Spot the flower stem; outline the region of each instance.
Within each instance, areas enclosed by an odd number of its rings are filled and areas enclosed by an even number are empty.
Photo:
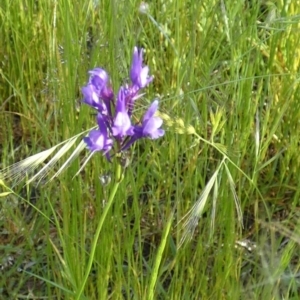
[[[108,201],[105,206],[104,210],[100,218],[95,234],[94,238],[92,243],[91,250],[83,281],[76,296],[76,300],[80,300],[80,298],[82,294],[84,289],[91,270],[94,259],[96,249],[101,230],[103,226],[104,222],[113,202],[116,193],[121,182],[123,178],[122,173],[122,168],[120,164],[118,162],[116,169],[115,178],[115,182],[110,194]]]

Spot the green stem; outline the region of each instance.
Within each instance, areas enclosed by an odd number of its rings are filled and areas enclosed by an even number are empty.
[[[146,297],[147,300],[153,300],[154,298],[155,289],[156,285],[159,275],[159,269],[162,261],[163,255],[164,249],[165,251],[168,236],[170,232],[171,226],[173,220],[174,210],[170,215],[163,233],[159,247],[157,253],[154,263],[151,276],[150,279],[149,288],[147,292],[148,294]]]
[[[80,300],[80,298],[82,294],[84,289],[91,270],[94,259],[96,249],[101,230],[109,210],[113,202],[115,195],[122,180],[123,179],[122,174],[122,169],[120,164],[117,164],[116,171],[115,176],[116,174],[115,181],[115,182],[109,197],[108,201],[105,206],[104,210],[100,218],[95,234],[91,248],[91,250],[87,267],[85,275],[76,297],[76,300]]]

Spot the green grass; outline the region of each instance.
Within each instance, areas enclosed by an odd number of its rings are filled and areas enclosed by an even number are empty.
[[[112,183],[103,186],[98,177],[115,170],[116,163],[109,164],[101,155],[95,155],[75,178],[80,166],[89,153],[84,149],[63,173],[49,181],[69,157],[80,141],[80,135],[69,150],[38,184],[38,180],[23,185],[49,161],[41,162],[36,170],[27,173],[22,183],[18,177],[5,178],[1,172],[0,209],[0,299],[130,299],[297,299],[300,291],[299,270],[300,225],[299,220],[299,141],[300,97],[299,89],[300,45],[300,1],[268,1],[202,0],[150,1],[147,13],[139,12],[140,1],[95,1],[89,0],[69,1],[4,1],[0,3],[0,143],[1,169],[46,150],[94,126],[94,117],[89,107],[79,104],[82,98],[80,88],[87,83],[87,71],[96,66],[105,68],[110,74],[115,92],[127,79],[134,45],[146,48],[145,60],[155,78],[138,103],[136,112],[139,116],[154,98],[158,97],[166,135],[157,141],[141,140],[133,147],[130,154],[131,162],[121,182],[112,175]],[[118,187],[110,208],[105,209],[117,183]]]

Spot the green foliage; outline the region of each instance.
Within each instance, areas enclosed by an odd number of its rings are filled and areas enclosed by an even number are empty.
[[[0,173],[0,298],[9,299],[39,298],[74,299],[82,292],[80,299],[296,299],[299,293],[299,183],[299,133],[300,1],[276,1],[196,0],[150,1],[140,10],[141,1],[93,0],[64,1],[6,0],[0,4],[0,93],[0,144],[1,168],[6,170]],[[81,88],[87,80],[87,70],[99,65],[109,72],[115,89],[126,80],[134,45],[146,48],[146,61],[155,77],[153,84],[138,103],[137,114],[155,97],[160,97],[161,114],[167,133],[163,139],[156,141],[140,141],[131,152],[131,162],[117,191],[110,210],[104,210],[114,185],[102,185],[98,176],[109,175],[116,165],[107,163],[101,155],[95,155],[74,179],[88,153],[77,147],[78,158],[57,179],[56,174],[78,144],[81,135],[52,150],[64,149],[52,158],[60,165],[41,171],[46,179],[54,178],[44,186],[44,177],[38,186],[34,182],[22,188],[19,178],[28,176],[27,181],[37,173],[24,173],[24,162],[11,168],[12,164],[29,157],[31,172],[50,163],[50,148],[87,130],[94,125],[94,117],[88,108],[81,105]],[[94,239],[99,220],[103,221],[97,245]],[[18,176],[5,181],[12,171]],[[94,259],[89,261],[91,251]]]

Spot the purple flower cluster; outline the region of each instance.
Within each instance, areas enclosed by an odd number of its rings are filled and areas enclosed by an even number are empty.
[[[139,91],[153,81],[153,76],[149,76],[149,70],[148,66],[143,66],[143,50],[135,47],[133,57],[130,73],[131,85],[121,86],[115,99],[114,93],[109,84],[109,77],[106,71],[100,68],[96,68],[89,72],[90,76],[88,84],[81,89],[84,97],[83,102],[97,110],[97,117],[98,129],[90,131],[89,136],[83,139],[86,144],[88,149],[93,152],[98,151],[102,151],[110,161],[110,152],[116,144],[117,146],[117,151],[123,151],[127,149],[137,140],[146,137],[152,139],[156,139],[164,135],[164,130],[160,128],[163,122],[161,118],[155,116],[158,106],[158,101],[156,100],[152,103],[144,115],[142,121],[137,124],[133,124],[131,118],[135,102],[139,97]]]

